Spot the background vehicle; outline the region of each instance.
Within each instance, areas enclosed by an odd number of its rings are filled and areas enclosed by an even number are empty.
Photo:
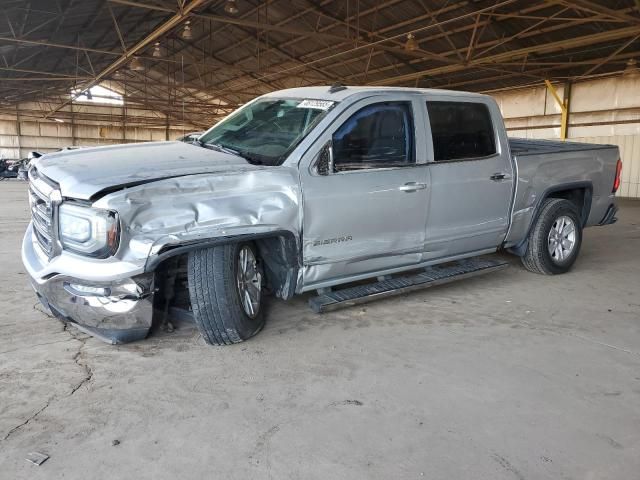
[[[176,141],[178,141],[190,143],[195,141],[205,132],[194,132],[187,134],[176,139]]]
[[[46,163],[38,159],[30,171],[32,219],[23,244],[23,260],[38,295],[54,314],[114,343],[145,337],[152,323],[153,305],[164,314],[177,305],[189,309],[207,342],[226,345],[250,338],[264,326],[263,299],[266,290],[285,300],[301,292],[319,290],[319,297],[311,302],[316,311],[500,268],[500,264],[474,258],[503,248],[521,257],[527,269],[542,274],[562,274],[572,267],[580,249],[583,227],[615,222],[615,193],[619,185],[621,164],[616,146],[508,139],[496,102],[484,95],[436,90],[351,87],[315,87],[279,91],[255,99],[202,135],[196,143],[167,142],[103,147],[47,155]],[[376,283],[339,290],[329,290],[368,278]],[[439,266],[457,261],[454,267]]]
[[[37,151],[33,151],[28,154],[27,158],[21,160],[18,166],[17,177],[21,180],[28,181],[28,170],[30,166],[31,161],[36,158],[40,158],[43,154],[43,153]]]
[[[21,180],[28,181],[28,171],[32,160],[41,157],[45,155],[45,153],[37,151],[30,151],[27,157],[17,162],[17,177]],[[55,152],[60,152],[74,150],[85,147],[79,146],[68,146],[55,150]]]
[[[4,180],[6,178],[17,178],[18,174],[19,165],[21,161],[19,160],[12,160],[0,159],[0,180]]]

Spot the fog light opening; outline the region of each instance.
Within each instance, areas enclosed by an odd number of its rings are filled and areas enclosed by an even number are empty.
[[[71,283],[65,283],[64,286],[66,290],[73,294],[81,296],[109,296],[111,293],[111,289],[108,287],[99,287],[79,284]]]

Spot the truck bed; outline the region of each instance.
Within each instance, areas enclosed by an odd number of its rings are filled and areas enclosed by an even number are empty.
[[[515,187],[512,216],[512,223],[506,241],[506,246],[510,247],[516,245],[526,237],[540,203],[550,192],[575,189],[584,189],[585,193],[581,194],[587,208],[584,226],[599,225],[613,207],[614,197],[612,190],[619,153],[617,145],[608,145],[531,139],[509,138],[509,144],[518,179]]]
[[[589,151],[612,148],[617,148],[613,145],[584,143],[574,142],[518,138],[509,138],[509,144],[512,155],[520,157],[530,155],[544,155],[548,154],[572,152]]]

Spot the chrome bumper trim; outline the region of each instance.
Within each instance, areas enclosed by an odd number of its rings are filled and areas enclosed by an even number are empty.
[[[31,278],[31,283],[43,305],[49,309],[53,315],[65,322],[72,322],[82,330],[108,343],[119,344],[142,339],[146,337],[152,325],[153,307],[153,274],[144,274],[136,277],[115,282],[98,284],[60,275],[55,276],[40,283]],[[110,295],[100,295],[74,294],[64,287],[70,283],[96,287],[109,287]]]

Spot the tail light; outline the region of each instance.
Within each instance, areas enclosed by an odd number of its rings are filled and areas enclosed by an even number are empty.
[[[616,193],[620,186],[621,181],[622,163],[621,159],[618,159],[616,166],[616,172],[613,186],[612,193]]]

